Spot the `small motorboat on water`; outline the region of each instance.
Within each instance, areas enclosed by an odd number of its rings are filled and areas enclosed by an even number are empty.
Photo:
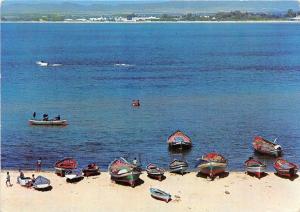
[[[163,191],[159,189],[155,188],[150,188],[150,193],[153,198],[164,201],[167,203],[170,201],[171,201],[171,196],[170,194]]]
[[[256,136],[253,141],[253,144],[252,142],[255,151],[260,153],[263,154],[267,154],[272,156],[279,157],[282,153],[282,148],[280,145],[276,144],[276,139],[272,142],[265,139],[259,136]]]
[[[100,173],[100,168],[94,163],[92,163],[90,164],[82,170],[83,174],[88,177],[88,176],[92,176],[99,175]]]
[[[61,160],[56,162],[55,165],[55,173],[59,176],[64,177],[66,173],[67,169],[68,170],[76,169],[78,165],[76,160],[72,158],[65,158]]]
[[[179,150],[187,149],[191,148],[192,144],[192,142],[190,138],[182,132],[179,130],[177,130],[169,136],[167,142],[169,146],[170,149],[181,149]]]
[[[146,171],[149,177],[155,179],[159,180],[160,182],[163,179],[165,170],[156,166],[156,165],[150,163],[146,168]]]
[[[141,169],[137,166],[130,163],[126,160],[123,158],[118,158],[120,159],[116,159],[109,165],[108,170],[111,176],[111,180],[117,182],[121,182],[129,184],[131,187],[135,187],[136,183],[139,179],[139,177],[142,173],[141,174]]]
[[[42,61],[37,61],[36,64],[40,66],[44,67],[49,65],[49,63]]]
[[[185,161],[175,159],[175,160],[172,161],[169,166],[171,174],[172,173],[177,173],[182,175],[187,171],[188,167],[188,163]]]
[[[51,185],[50,184],[50,180],[42,176],[38,176],[35,180],[33,184],[33,188],[37,190],[44,190],[48,189]]]
[[[68,171],[67,169],[65,173],[66,181],[71,183],[81,181],[79,180],[83,179],[83,174],[81,170],[72,169],[72,170],[69,169]]]
[[[197,166],[199,170],[199,173],[206,175],[207,175],[212,179],[214,179],[214,177],[221,174],[225,172],[227,167],[227,160],[220,154],[213,152],[202,156],[202,159],[199,160]]]
[[[135,107],[139,107],[140,105],[140,101],[138,100],[133,100],[132,102],[132,106]]]
[[[67,121],[68,120],[58,120],[52,119],[48,120],[44,120],[30,119],[29,122],[30,125],[34,125],[47,126],[64,126],[68,124]]]
[[[258,178],[260,179],[263,173],[265,173],[266,169],[266,165],[260,161],[252,158],[251,157],[246,161],[244,162],[245,168],[246,173],[253,174]]]
[[[278,175],[281,176],[291,178],[295,176],[298,170],[298,166],[295,164],[283,159],[284,158],[278,158],[274,163],[274,167],[277,172]]]

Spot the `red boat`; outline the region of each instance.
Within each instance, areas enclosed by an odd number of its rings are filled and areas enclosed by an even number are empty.
[[[245,168],[247,173],[253,174],[258,178],[260,179],[262,174],[266,171],[266,165],[260,161],[252,158],[251,157],[243,164],[245,164]]]
[[[82,170],[84,174],[84,176],[92,176],[99,175],[100,173],[100,168],[94,163],[89,164],[86,168],[85,168]]]
[[[282,151],[282,147],[274,142],[269,141],[259,136],[256,136],[253,141],[253,146],[255,150],[256,151],[260,153],[265,154],[271,155],[277,157],[281,155]]]
[[[174,149],[187,149],[191,148],[192,144],[190,137],[189,137],[182,132],[178,130],[177,131],[170,135],[168,138],[167,142],[169,146],[169,148]]]
[[[198,168],[200,173],[203,174],[207,175],[213,180],[215,176],[219,175],[225,172],[227,167],[227,161],[225,158],[225,157],[218,153],[212,152],[202,156],[202,157],[201,161],[200,159],[197,165]]]
[[[298,166],[296,164],[289,162],[288,161],[281,158],[278,158],[274,163],[274,167],[277,172],[277,173],[279,176],[288,177],[290,178],[295,176],[298,170]]]
[[[65,175],[65,170],[76,169],[78,164],[76,160],[72,158],[64,158],[64,159],[59,161],[55,163],[55,173],[59,176],[60,176],[64,177]]]

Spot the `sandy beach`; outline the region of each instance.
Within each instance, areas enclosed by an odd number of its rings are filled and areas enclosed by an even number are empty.
[[[1,212],[28,211],[62,211],[66,212],[85,211],[255,211],[277,211],[300,212],[300,177],[292,180],[280,178],[273,173],[268,173],[268,175],[259,180],[259,179],[247,175],[242,172],[231,172],[228,176],[210,181],[202,177],[197,177],[194,171],[183,176],[169,173],[166,174],[166,179],[161,182],[148,178],[144,172],[141,176],[142,183],[134,188],[128,186],[116,184],[111,182],[109,174],[105,172],[98,176],[86,178],[75,184],[67,183],[65,178],[58,177],[52,172],[41,172],[41,174],[51,180],[52,190],[43,192],[22,187],[15,182],[19,172],[14,171],[10,171],[13,187],[6,187],[5,183],[6,171],[2,169],[1,174]],[[173,197],[172,201],[167,203],[153,199],[150,195],[149,190],[150,187],[158,188],[170,193]],[[31,171],[26,171],[24,176],[30,176],[34,173],[37,177],[39,174]]]

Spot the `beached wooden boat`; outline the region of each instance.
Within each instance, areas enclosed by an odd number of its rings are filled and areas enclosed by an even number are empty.
[[[92,176],[99,175],[100,173],[100,168],[94,163],[92,163],[90,164],[81,171],[84,173],[84,176]]]
[[[274,163],[274,167],[277,172],[277,173],[279,176],[288,177],[290,178],[295,176],[298,170],[298,166],[296,164],[289,162],[288,161],[281,158],[278,158]]]
[[[255,150],[256,151],[262,154],[266,154],[277,157],[281,155],[282,153],[282,147],[274,142],[269,141],[259,136],[256,136],[253,141],[253,146]]]
[[[167,143],[168,143],[170,149],[181,149],[179,150],[187,149],[191,148],[192,144],[192,142],[190,138],[182,132],[178,130],[176,131],[168,137]]]
[[[164,201],[168,203],[170,200],[171,202],[171,195],[159,189],[154,188],[150,188],[150,193],[153,198]]]
[[[30,125],[34,125],[47,126],[63,126],[67,125],[67,120],[46,120],[48,121],[42,120],[30,119],[29,122]]]
[[[33,184],[33,188],[37,190],[44,190],[48,189],[51,185],[50,184],[50,180],[42,176],[38,176],[35,180]]]
[[[199,160],[197,166],[199,170],[199,173],[207,175],[212,179],[216,176],[221,174],[225,172],[227,167],[227,160],[220,154],[213,152],[202,156],[202,159]]]
[[[172,161],[169,166],[171,174],[172,173],[176,173],[181,174],[183,175],[186,171],[188,168],[188,163],[185,161],[183,161],[175,159],[175,160]]]
[[[253,174],[260,179],[262,175],[266,170],[266,165],[260,161],[258,160],[252,159],[254,158],[249,158],[248,160],[244,162],[246,172],[252,174]]]
[[[124,158],[120,158],[115,160],[109,165],[108,170],[111,176],[111,180],[117,182],[121,182],[129,184],[131,187],[135,187],[136,183],[139,179],[139,177],[141,174],[141,169],[138,167],[130,163],[126,160]]]
[[[65,158],[61,160],[56,162],[55,165],[55,173],[59,176],[64,177],[65,175],[66,170],[70,170],[75,169],[77,168],[77,164],[78,165],[76,160],[72,158]]]
[[[156,165],[150,163],[146,168],[147,173],[150,178],[153,178],[159,180],[160,182],[163,178],[165,170],[156,166]]]

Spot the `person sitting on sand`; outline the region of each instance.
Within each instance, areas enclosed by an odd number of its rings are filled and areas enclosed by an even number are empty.
[[[31,180],[32,184],[34,183],[36,179],[35,180],[35,175],[33,173],[32,176]]]
[[[24,179],[24,174],[21,170],[20,168],[19,171],[19,175],[20,179]]]
[[[10,176],[9,172],[7,172],[6,183],[7,188],[9,185],[11,188],[12,185],[10,181]]]

